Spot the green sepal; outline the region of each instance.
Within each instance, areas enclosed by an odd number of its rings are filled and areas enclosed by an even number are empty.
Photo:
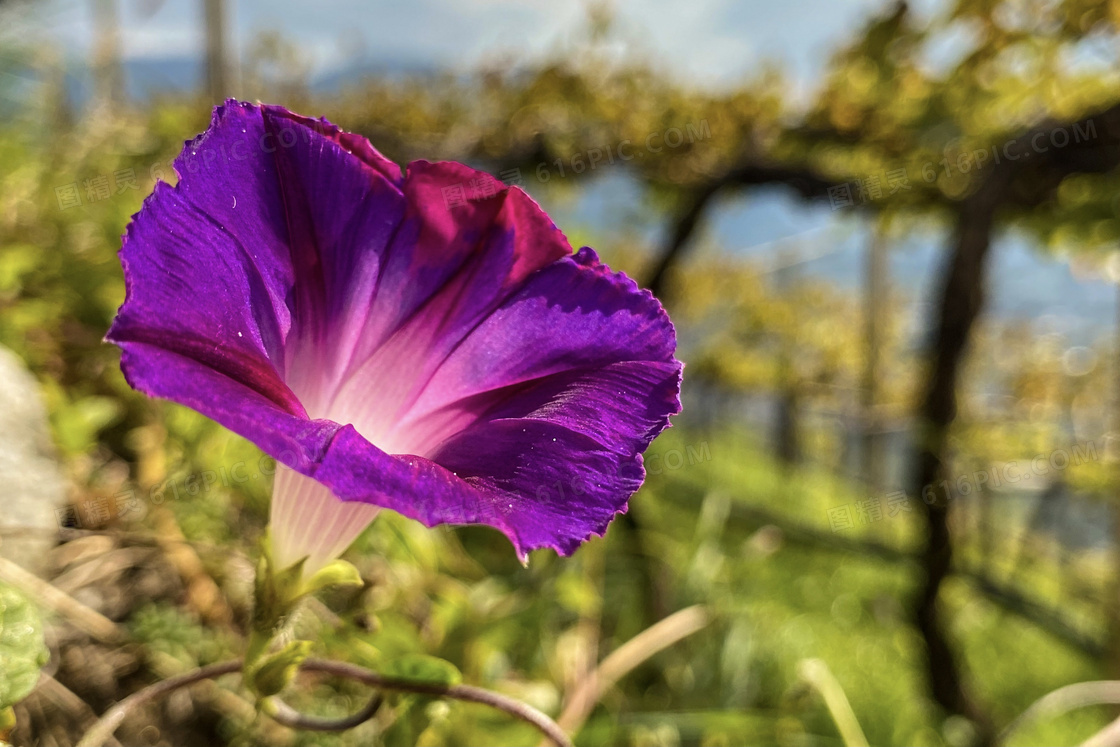
[[[263,695],[270,695],[259,687],[271,688],[288,684],[307,653],[291,644],[280,651],[272,654],[267,653],[272,641],[303,598],[312,593],[331,586],[362,586],[364,583],[357,569],[347,561],[335,560],[305,579],[306,557],[284,569],[276,569],[267,538],[258,562],[254,587],[255,596],[252,623],[246,651],[244,673],[248,686]],[[284,663],[298,658],[295,667],[285,674]],[[260,686],[256,684],[260,677],[265,677]]]
[[[300,588],[305,558],[291,566],[278,572],[273,568],[270,555],[266,550],[258,562],[255,584],[255,600],[253,618],[253,631],[270,635],[282,625],[301,597]]]
[[[250,688],[258,695],[266,698],[280,693],[290,685],[304,661],[310,656],[313,644],[309,641],[292,641],[279,651],[266,655],[251,673]]]
[[[362,587],[364,583],[358,570],[353,564],[341,559],[336,559],[312,575],[303,584],[301,591],[305,594],[310,594],[329,587]]]

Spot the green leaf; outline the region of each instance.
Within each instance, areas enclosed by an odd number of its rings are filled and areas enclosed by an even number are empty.
[[[385,675],[408,680],[433,683],[443,685],[456,685],[462,681],[462,675],[455,665],[445,660],[432,656],[420,654],[407,654],[390,661],[384,671]]]
[[[34,688],[39,678],[40,670],[49,659],[49,652],[44,642],[39,616],[30,601],[13,588],[0,584],[0,711],[9,708],[24,699]]]
[[[256,693],[263,697],[268,697],[279,694],[293,681],[300,667],[310,654],[313,644],[309,641],[292,641],[279,651],[265,657],[252,674],[252,687]]]

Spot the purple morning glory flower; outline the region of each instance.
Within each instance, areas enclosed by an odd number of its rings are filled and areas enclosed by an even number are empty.
[[[135,389],[191,407],[247,438],[280,462],[273,495],[271,538],[278,568],[308,556],[312,571],[340,555],[383,507],[425,523],[487,523],[508,535],[522,560],[531,549],[549,547],[567,555],[593,534],[601,534],[645,478],[641,453],[679,410],[680,373],[673,326],[657,300],[622,274],[612,273],[587,247],[573,254],[565,237],[526,193],[461,164],[414,161],[404,174],[362,138],[276,107],[230,101],[215,110],[209,130],[187,144],[175,164],[179,184],[158,183],[126,231],[121,254],[128,294],[106,338],[121,347],[124,375]]]

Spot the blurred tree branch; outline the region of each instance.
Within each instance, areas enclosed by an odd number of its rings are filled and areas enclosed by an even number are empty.
[[[667,278],[684,253],[688,243],[713,199],[725,189],[775,185],[782,185],[790,188],[804,200],[822,199],[827,196],[827,190],[839,183],[807,167],[800,167],[762,160],[743,164],[720,177],[694,188],[684,199],[685,207],[672,221],[668,240],[660,252],[654,268],[644,285],[660,298],[665,298]]]

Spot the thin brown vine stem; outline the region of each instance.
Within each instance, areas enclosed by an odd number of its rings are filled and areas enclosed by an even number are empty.
[[[328,719],[300,713],[276,697],[267,699],[264,709],[265,713],[280,725],[296,730],[322,732],[338,732],[347,731],[367,722],[377,714],[383,702],[382,695],[376,694],[362,710],[340,719]]]
[[[504,712],[535,727],[559,747],[573,747],[570,738],[551,718],[532,706],[499,693],[468,685],[445,685],[427,682],[420,682],[385,676],[348,663],[310,659],[300,668],[306,672],[320,672],[361,682],[375,688],[441,697],[482,704]]]
[[[207,680],[229,674],[240,673],[243,663],[239,660],[216,664],[201,668],[188,673],[160,681],[129,696],[111,708],[89,729],[75,747],[102,747],[109,742],[117,728],[133,710],[158,699],[176,690]]]
[[[319,672],[367,684],[373,688],[441,697],[482,704],[504,712],[535,727],[559,747],[574,747],[567,734],[549,717],[534,707],[499,693],[468,685],[447,685],[388,677],[352,664],[312,659],[304,662],[300,670],[304,672]],[[111,708],[90,728],[79,742],[77,747],[101,747],[110,740],[114,732],[133,710],[184,687],[228,674],[240,673],[244,664],[241,660],[212,665],[158,682],[126,698]],[[375,710],[374,704],[380,705],[379,698],[374,698],[365,710]],[[302,719],[325,723],[296,713],[291,711]],[[338,723],[346,723],[351,719],[346,719]]]

